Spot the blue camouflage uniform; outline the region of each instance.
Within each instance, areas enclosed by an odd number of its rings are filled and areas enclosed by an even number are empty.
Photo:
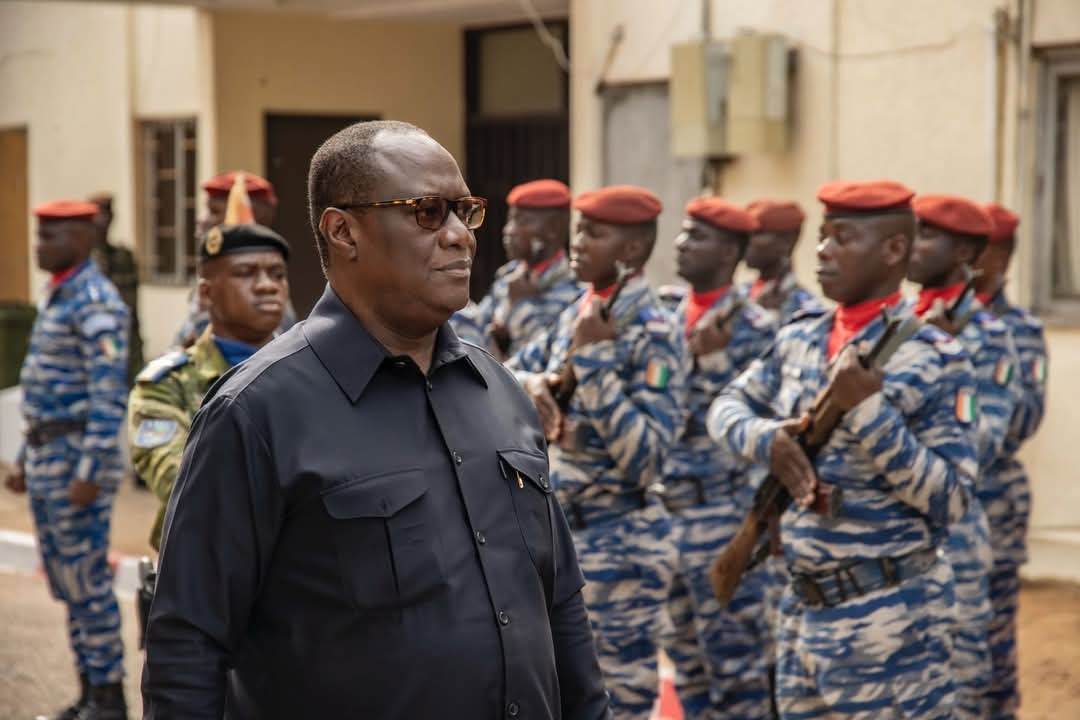
[[[971,364],[961,344],[935,328],[923,327],[885,363],[883,390],[849,411],[813,463],[819,479],[843,490],[843,500],[835,519],[792,504],[781,520],[783,551],[793,578],[782,600],[777,673],[777,702],[783,718],[950,718],[954,701],[950,656],[954,590],[951,567],[939,555],[949,524],[963,516],[971,497],[965,486],[977,472],[973,418],[958,411],[960,400],[974,398],[975,382]],[[774,435],[783,421],[805,413],[828,381],[827,346],[834,314],[827,311],[782,327],[770,352],[755,362],[714,402],[708,417],[708,431],[723,447],[766,466]],[[852,344],[880,338],[885,325],[879,317],[850,339]],[[824,603],[814,599],[809,586],[823,595]]]
[[[785,325],[794,319],[803,315],[817,313],[824,310],[825,306],[817,296],[799,283],[794,273],[789,270],[779,281],[774,289],[780,299],[780,306],[774,310],[765,307],[765,311],[774,314],[780,327]],[[743,283],[739,285],[739,293],[744,297],[751,298],[752,283]]]
[[[562,312],[581,295],[582,288],[570,268],[565,254],[561,253],[549,266],[544,268],[535,281],[539,287],[539,294],[511,304],[509,297],[509,276],[518,268],[521,261],[513,260],[499,268],[491,288],[481,301],[454,314],[450,321],[459,337],[492,351],[496,350],[488,328],[496,321],[508,329],[511,340],[508,356],[512,356],[534,338],[552,327]]]
[[[612,311],[618,331],[617,339],[594,343],[576,350],[572,362],[578,385],[567,412],[561,440],[549,447],[550,473],[573,530],[575,545],[587,585],[583,589],[615,718],[642,718],[650,712],[658,689],[657,651],[673,628],[666,607],[676,559],[671,520],[658,497],[646,489],[661,479],[661,462],[671,443],[680,414],[684,381],[675,326],[641,276],[629,280]],[[575,322],[587,296],[563,311],[555,327],[522,349],[508,364],[523,383],[530,374],[558,372],[568,354]]]
[[[70,639],[78,670],[95,686],[120,682],[123,674],[120,616],[112,585],[112,572],[107,561],[110,519],[116,488],[124,473],[117,434],[124,419],[127,396],[127,365],[129,312],[118,292],[92,261],[88,261],[42,299],[20,376],[23,393],[22,411],[28,426],[27,442],[20,451],[43,564],[53,596],[67,604]],[[75,478],[97,483],[101,489],[93,503],[78,508],[68,500],[68,483]],[[36,430],[63,427],[65,431],[35,438]]]
[[[985,311],[972,295],[955,309],[958,316],[971,315],[957,337],[971,358],[976,378],[978,452],[980,475],[971,490],[975,497],[964,517],[950,528],[946,552],[954,571],[957,601],[957,623],[954,635],[954,676],[957,691],[956,718],[987,718],[989,689],[992,670],[989,635],[993,612],[990,601],[990,576],[993,566],[990,526],[984,507],[985,498],[997,494],[991,468],[1001,453],[1019,395],[1019,384],[1015,378],[1018,361],[1010,332],[1004,323]]]
[[[1002,450],[986,473],[991,481],[980,492],[990,523],[994,560],[993,570],[990,576],[990,597],[993,613],[990,629],[990,639],[993,670],[989,695],[992,718],[1014,718],[1019,705],[1015,621],[1019,596],[1019,567],[1027,560],[1026,535],[1031,503],[1030,487],[1024,467],[1016,456],[1020,447],[1037,429],[1043,417],[1047,371],[1047,351],[1041,322],[1022,308],[1010,304],[1001,290],[988,300],[987,310],[1000,319],[1010,330],[1019,356],[1018,378],[1022,392],[1013,414]]]
[[[709,582],[709,566],[721,548],[734,535],[751,504],[753,494],[763,474],[748,461],[723,450],[707,435],[706,417],[710,404],[720,391],[771,345],[777,329],[774,317],[749,301],[731,323],[731,337],[727,347],[695,359],[686,353],[687,390],[686,419],[664,464],[665,502],[673,515],[679,559],[670,608],[677,636],[666,650],[678,669],[677,685],[682,706],[689,717],[727,718],[745,720],[771,717],[769,667],[772,663],[769,624],[762,604],[769,576],[764,567],[747,574],[728,608],[721,609]],[[718,298],[710,309],[726,317],[741,296],[729,291]],[[674,310],[675,327],[685,328],[687,301],[684,297]]]

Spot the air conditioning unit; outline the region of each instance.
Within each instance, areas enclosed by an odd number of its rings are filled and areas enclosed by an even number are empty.
[[[783,35],[742,32],[730,41],[701,40],[673,46],[671,55],[670,104],[673,154],[678,157],[714,157],[753,153],[775,153],[787,150],[789,107],[789,50]]]

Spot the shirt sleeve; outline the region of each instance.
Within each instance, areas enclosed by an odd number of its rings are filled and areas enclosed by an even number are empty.
[[[143,688],[145,718],[159,720],[166,718],[222,718],[225,704],[227,667],[250,616],[258,587],[264,578],[283,516],[282,503],[270,451],[240,406],[226,395],[213,398],[194,419],[191,436],[167,510],[159,573],[147,630]]]
[[[922,394],[925,399],[918,411],[906,416],[880,392],[864,400],[844,416],[843,423],[854,436],[889,484],[897,497],[929,518],[939,529],[961,519],[966,511],[970,496],[964,489],[973,487],[978,467],[975,448],[974,425],[964,409],[964,403],[974,396],[975,382],[970,363],[964,356],[941,363],[939,373],[927,367],[904,367],[890,382]]]
[[[184,409],[182,390],[169,376],[156,383],[139,382],[130,394],[128,413],[127,436],[132,464],[137,473],[163,503],[168,501],[179,469],[185,444],[188,438],[191,420],[190,413]]]
[[[76,477],[88,481],[98,481],[97,473],[105,456],[118,451],[118,434],[124,420],[127,399],[129,312],[125,306],[92,302],[81,308],[75,317],[77,340],[88,383],[88,405],[86,427],[83,435],[82,452],[76,467]]]
[[[676,424],[681,418],[685,392],[684,365],[671,332],[658,333],[640,327],[640,335],[634,343],[628,377],[620,377],[615,341],[609,340],[594,343],[578,349],[571,360],[578,382],[575,397],[624,477],[644,485],[658,477],[662,460],[674,438]]]
[[[1024,318],[1023,326],[1014,326],[1014,335],[1021,368],[1021,385],[1022,395],[1019,399],[1011,424],[1010,431],[1011,438],[1017,446],[1031,437],[1038,429],[1044,415],[1048,358],[1043,330],[1037,322],[1030,318]]]
[[[770,418],[773,414],[772,402],[780,388],[781,378],[781,362],[775,345],[757,359],[714,400],[709,410],[706,423],[709,434],[718,443],[732,453],[757,464],[768,466],[773,439],[782,422]]]
[[[978,431],[979,463],[981,468],[986,469],[1002,454],[1013,416],[1021,391],[1019,361],[1010,335],[999,320],[993,323],[998,328],[986,332],[978,349],[973,358],[978,406]]]
[[[560,505],[553,501],[555,523],[554,534],[556,565],[556,580],[550,619],[556,667],[559,683],[562,717],[568,720],[596,720],[609,717],[608,702],[602,673],[599,666],[591,627],[581,591],[584,581],[578,564],[571,533]]]

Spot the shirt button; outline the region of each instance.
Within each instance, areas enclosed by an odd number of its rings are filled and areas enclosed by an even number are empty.
[[[478,544],[482,545],[486,544],[486,536],[480,531],[476,531],[475,534],[476,540]]]
[[[402,369],[406,367],[406,362],[403,360],[398,360],[394,362],[394,366],[400,369]]]
[[[455,451],[454,453],[453,451],[453,458],[456,463],[456,464],[460,465],[463,463],[463,459],[459,453]]]
[[[433,385],[430,380],[426,380],[426,386],[429,391],[433,390]]]
[[[511,717],[516,717],[519,713],[519,707],[516,703],[512,702],[507,705],[507,714]]]
[[[498,619],[501,624],[505,626],[510,623],[510,619],[507,613],[501,610],[498,614]]]
[[[540,473],[539,478],[541,486],[545,489],[548,489],[550,485],[548,478],[541,474]]]

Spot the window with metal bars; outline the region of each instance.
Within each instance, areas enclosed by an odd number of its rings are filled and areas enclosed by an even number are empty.
[[[194,119],[140,121],[141,185],[143,240],[141,247],[145,267],[152,281],[164,284],[188,284],[195,275],[197,251],[195,235],[197,191],[196,180],[196,123]]]

